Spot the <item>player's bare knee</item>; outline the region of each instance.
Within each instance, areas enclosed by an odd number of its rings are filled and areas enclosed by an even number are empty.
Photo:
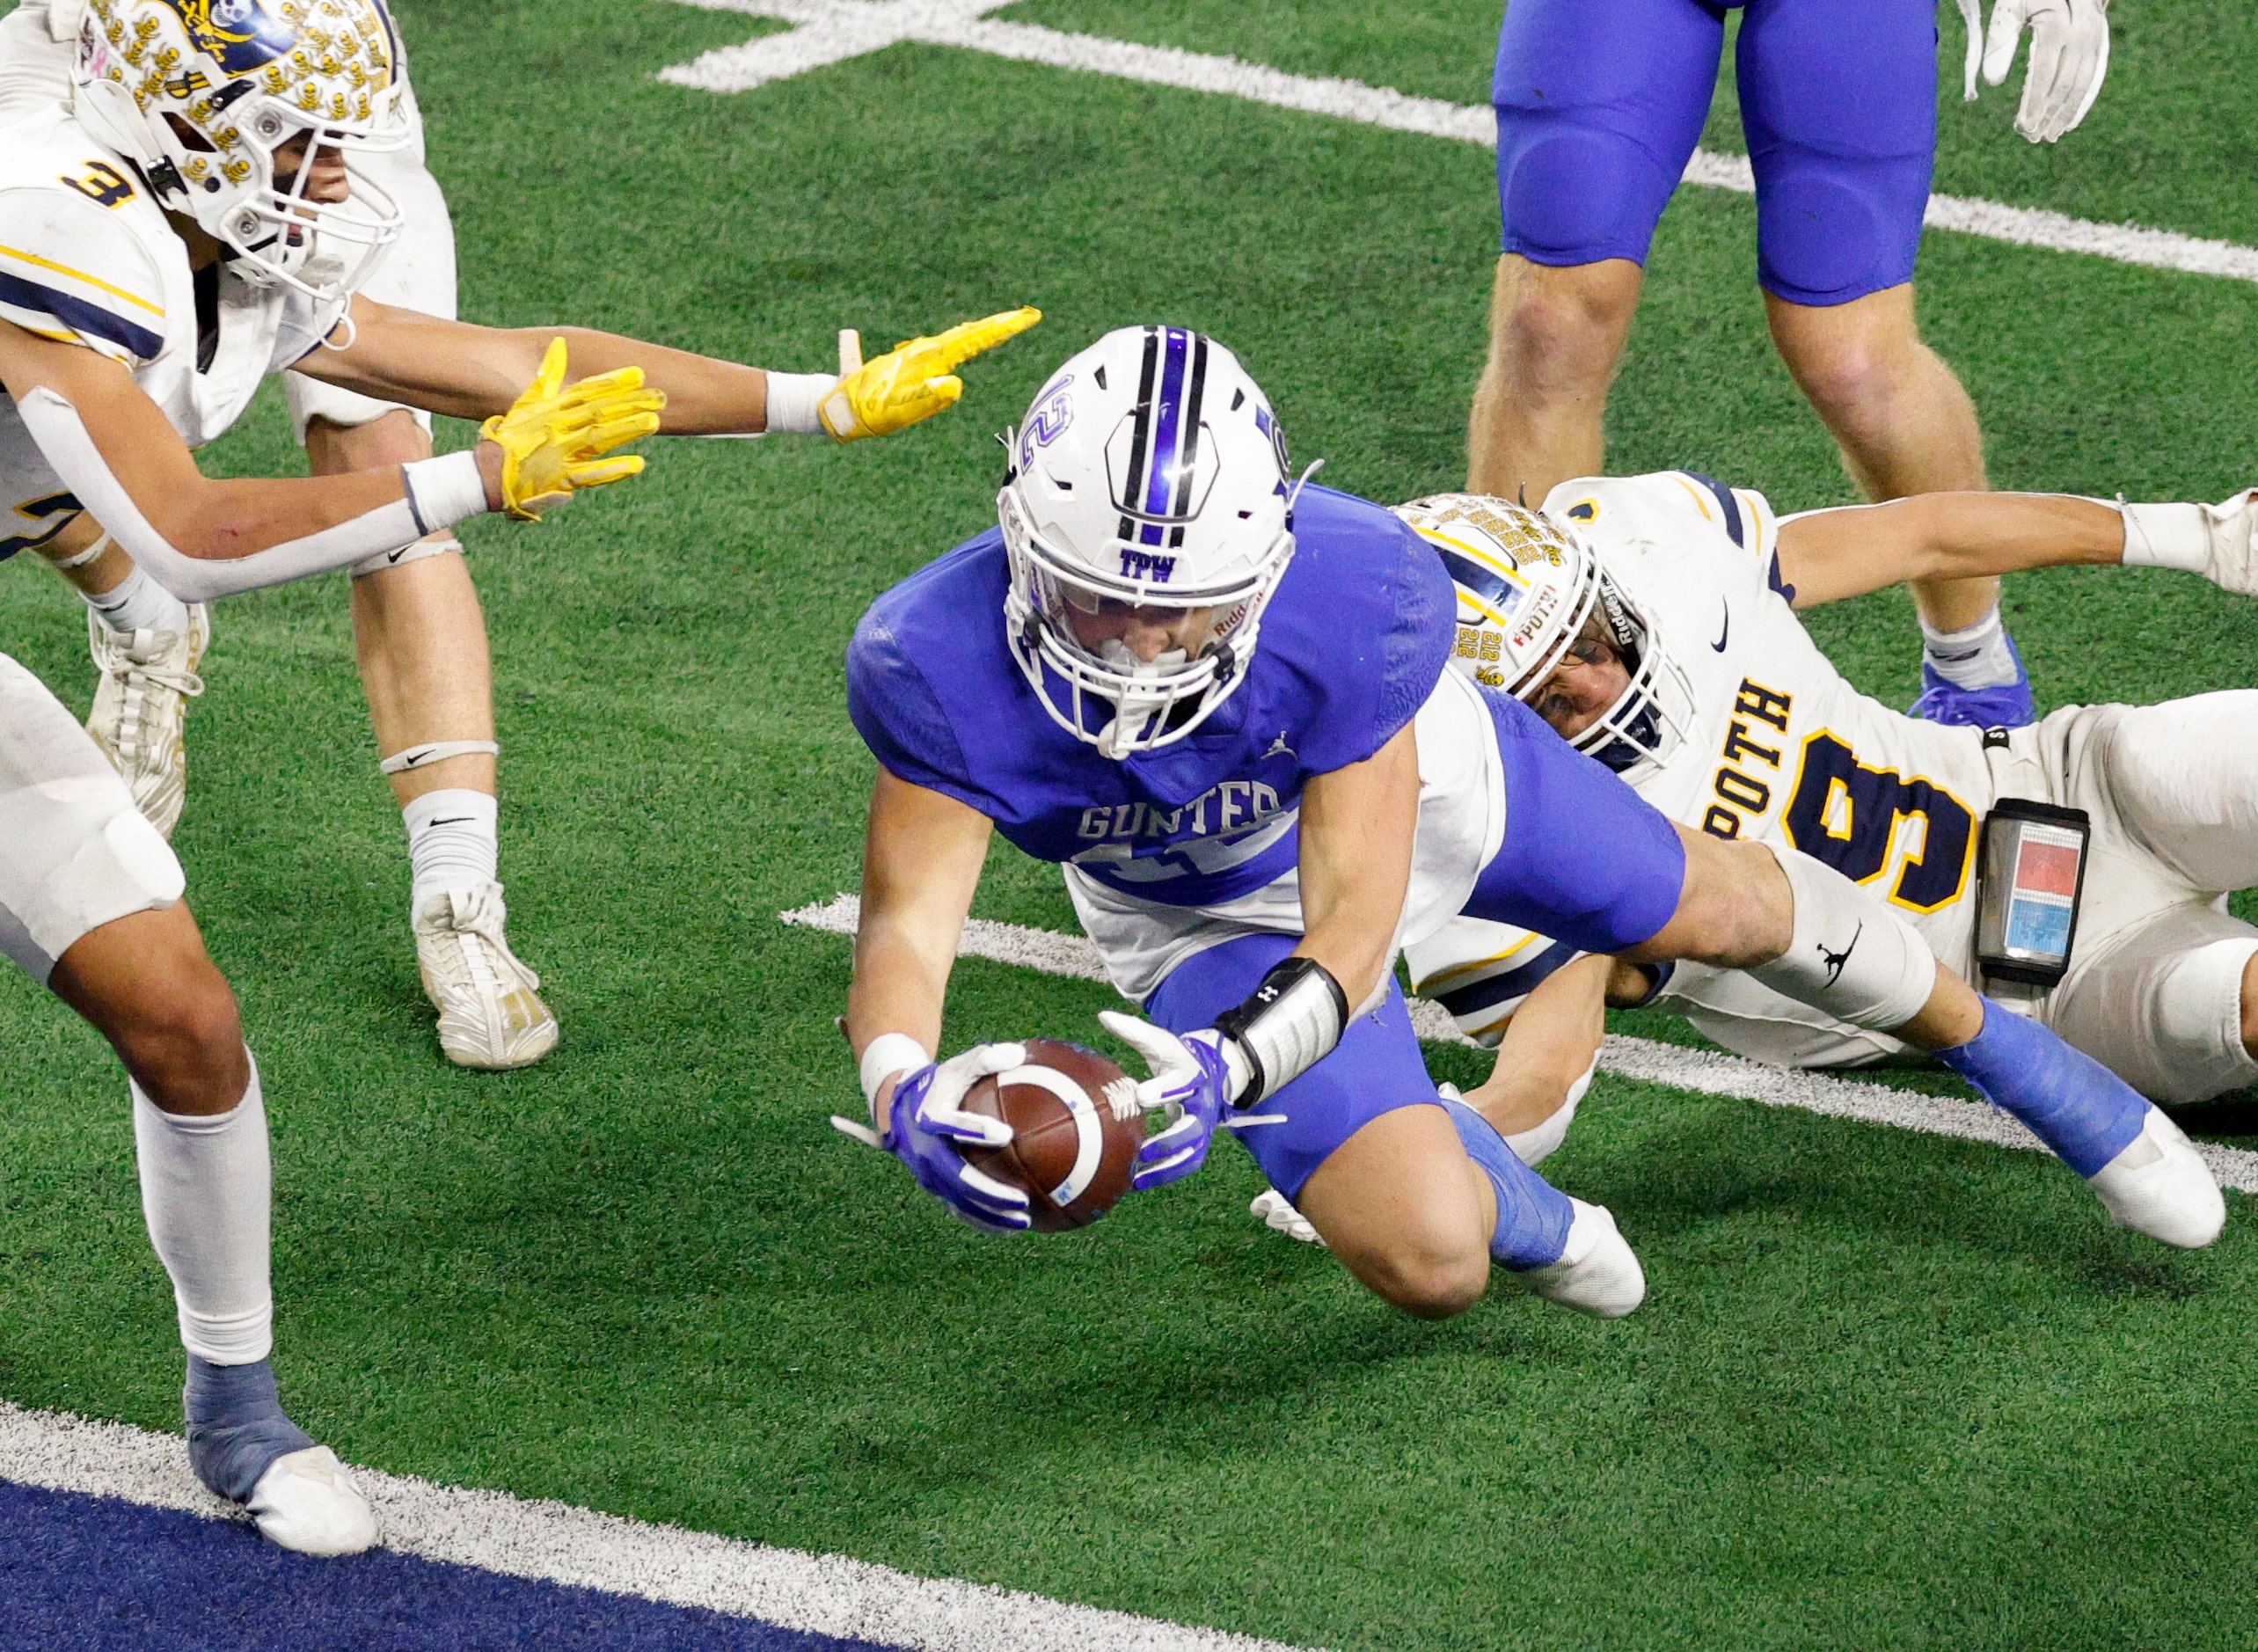
[[[113,1046],[157,1107],[167,1112],[194,1114],[224,1111],[240,1099],[249,1078],[239,1009],[223,975],[207,959],[183,961],[145,987],[131,1020],[112,1030]]]
[[[395,407],[373,420],[356,425],[342,425],[318,413],[308,420],[304,442],[311,469],[318,475],[345,473],[413,462],[431,456],[431,441],[412,413]]]
[[[1377,1264],[1363,1274],[1363,1282],[1393,1306],[1415,1318],[1430,1320],[1448,1319],[1465,1312],[1480,1300],[1487,1286],[1490,1258],[1480,1245],[1441,1246],[1407,1245],[1375,1260]]]
[[[1776,960],[1787,947],[1794,933],[1794,896],[1786,877],[1772,852],[1760,844],[1729,842],[1681,826],[1677,828],[1687,852],[1685,878],[1677,909],[1664,929],[1643,945],[1623,954],[1634,962],[1683,959],[1728,969],[1745,969]]]
[[[1627,302],[1617,289],[1624,284],[1585,271],[1526,271],[1521,280],[1500,282],[1494,320],[1493,366],[1508,368],[1523,392],[1541,395],[1596,395],[1603,393],[1614,373],[1630,310],[1636,303],[1636,286],[1632,287]]]

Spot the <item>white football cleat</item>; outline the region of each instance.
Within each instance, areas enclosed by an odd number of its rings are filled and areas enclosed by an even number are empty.
[[[559,1040],[559,1022],[537,993],[540,979],[512,954],[504,934],[507,915],[501,884],[492,883],[435,891],[417,905],[413,921],[421,977],[427,993],[438,1012],[438,1035],[449,1059],[465,1067],[496,1070],[526,1067],[550,1053]]]
[[[2141,1133],[2108,1165],[2086,1180],[2116,1224],[2178,1248],[2195,1249],[2209,1246],[2222,1231],[2225,1213],[2222,1195],[2211,1171],[2183,1132],[2155,1106],[2149,1106]]]
[[[1266,1226],[1297,1241],[1327,1248],[1326,1242],[1310,1222],[1276,1189],[1267,1189],[1250,1202],[1250,1213],[1261,1220]]]
[[[279,1457],[259,1479],[245,1503],[263,1536],[284,1548],[311,1555],[334,1556],[361,1553],[376,1543],[377,1529],[374,1513],[332,1451],[325,1446],[313,1446]]]
[[[1644,1274],[1634,1253],[1619,1233],[1610,1210],[1571,1197],[1575,1216],[1562,1256],[1553,1263],[1518,1274],[1538,1297],[1594,1317],[1611,1319],[1626,1316],[1642,1303],[1645,1293]]]
[[[112,631],[92,610],[88,610],[90,652],[100,675],[86,727],[89,734],[127,783],[135,803],[162,835],[171,837],[185,804],[185,719],[186,702],[205,691],[197,669],[211,639],[208,609],[202,603],[190,605],[186,632],[142,629],[128,633]]]

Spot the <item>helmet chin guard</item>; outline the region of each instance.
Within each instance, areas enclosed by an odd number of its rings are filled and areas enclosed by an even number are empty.
[[[1691,735],[1695,701],[1690,681],[1643,610],[1602,567],[1597,556],[1573,527],[1536,510],[1485,495],[1443,494],[1410,501],[1394,511],[1440,554],[1458,589],[1458,634],[1451,663],[1466,675],[1530,704],[1596,614],[1626,667],[1629,682],[1616,700],[1568,742],[1629,779],[1663,762]]]
[[[356,175],[347,201],[328,204],[308,199],[316,152],[329,149],[349,156],[404,146],[411,135],[398,76],[399,42],[382,0],[90,0],[78,33],[72,110],[90,133],[135,164],[162,208],[189,217],[225,248],[230,267],[252,285],[285,287],[321,303],[341,300],[365,281],[400,231],[400,211],[384,193]],[[307,157],[292,176],[276,177],[275,153],[304,134]]]
[[[1047,712],[1059,726],[1116,760],[1168,745],[1195,731],[1237,690],[1257,644],[1261,618],[1294,554],[1284,439],[1262,393],[1230,351],[1204,335],[1175,327],[1117,329],[1063,365],[1005,440],[1012,459],[997,505],[1011,572],[1005,618],[1012,654]],[[1075,625],[1133,609],[1206,616],[1182,647],[1142,662],[1120,640],[1087,644]]]

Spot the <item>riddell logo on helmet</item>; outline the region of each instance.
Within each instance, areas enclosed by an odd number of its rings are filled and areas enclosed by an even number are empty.
[[[1122,577],[1166,583],[1172,577],[1178,557],[1159,555],[1123,548],[1120,552]]]

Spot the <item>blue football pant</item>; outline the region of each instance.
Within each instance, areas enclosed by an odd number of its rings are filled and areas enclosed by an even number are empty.
[[[1936,134],[1937,28],[1931,0],[1748,0],[1737,44],[1736,77],[1758,205],[1758,279],[1765,290],[1800,305],[1833,306],[1911,281],[1931,180]],[[1721,52],[1725,8],[1705,0],[1510,0],[1501,33],[1492,93],[1498,121],[1497,170],[1505,250],[1546,266],[1575,266],[1612,258],[1645,263],[1655,224],[1699,140],[1708,112]]]
[[[1527,707],[1502,692],[1482,691],[1497,730],[1505,777],[1507,818],[1503,843],[1480,877],[1465,910],[1476,916],[1534,928],[1582,950],[1611,954],[1651,938],[1674,915],[1684,883],[1685,858],[1676,828],[1611,772],[1567,746]],[[1438,1105],[1400,988],[1392,983],[1381,1008],[1351,1022],[1334,1052],[1261,1104],[1263,1114],[1284,1114],[1287,1122],[1237,1131],[1274,1187],[1291,1200],[1323,1160],[1370,1120],[1399,1107]],[[1298,944],[1290,934],[1243,935],[1195,954],[1174,969],[1144,1004],[1150,1019],[1178,1034],[1201,1028],[1253,993],[1264,974]]]

